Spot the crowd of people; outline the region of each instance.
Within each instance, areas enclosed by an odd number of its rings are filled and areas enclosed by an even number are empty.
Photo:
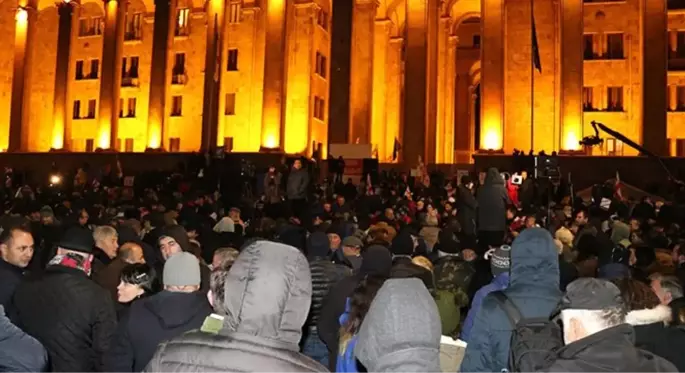
[[[575,196],[562,180],[535,179],[522,169],[520,184],[493,168],[479,177],[427,174],[423,169],[413,175],[392,173],[364,177],[360,183],[343,180],[341,169],[319,183],[299,159],[290,167],[272,166],[258,179],[256,199],[233,195],[226,188],[199,181],[197,173],[177,173],[138,189],[125,184],[123,173],[110,170],[96,175],[85,166],[57,190],[5,183],[2,193],[9,197],[0,220],[0,371],[114,371],[118,372],[207,371],[467,372],[580,371],[685,371],[685,356],[678,351],[685,338],[685,262],[683,222],[685,205],[646,197],[635,200],[621,192],[620,185],[601,187],[589,202]]]

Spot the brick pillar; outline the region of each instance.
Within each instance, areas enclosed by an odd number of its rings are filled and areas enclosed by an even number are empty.
[[[20,1],[14,17],[15,29],[13,72],[10,109],[10,125],[8,151],[17,152],[28,150],[28,131],[30,92],[32,52],[32,45],[35,32],[35,25],[37,16],[35,3],[24,3]]]
[[[481,149],[501,150],[503,146],[504,85],[504,0],[481,0],[482,18],[481,26],[482,44],[481,54],[482,58],[481,81],[481,131],[475,136],[480,136],[480,145]]]
[[[667,18],[666,1],[641,0],[642,9],[641,14],[642,20],[643,39],[642,120],[642,145],[648,150],[658,155],[666,157],[669,153],[667,147],[667,103],[666,94],[668,61],[667,56],[668,39],[667,34]]]
[[[57,4],[59,17],[55,82],[53,105],[53,125],[51,147],[55,149],[63,149],[71,150],[71,140],[70,119],[67,113],[68,104],[69,72],[69,66],[71,49],[73,10],[74,6],[72,2],[62,2]]]
[[[350,133],[348,139],[350,143],[355,143],[358,138],[361,145],[371,142],[372,109],[373,93],[372,95],[373,74],[375,19],[378,4],[377,0],[353,0],[352,33],[350,71],[350,104],[349,127]]]
[[[582,138],[583,116],[582,101],[583,79],[583,0],[566,0],[560,2],[561,6],[561,84],[560,90],[561,94],[561,137],[560,150],[575,150],[580,148],[578,141]]]
[[[105,0],[105,26],[103,40],[102,71],[100,79],[100,90],[96,147],[104,149],[108,148],[115,149],[118,131],[119,103],[120,92],[123,44],[127,1]]]
[[[177,0],[156,0],[155,5],[153,35],[152,58],[150,80],[149,105],[147,140],[147,148],[165,148],[165,130],[168,119],[167,101],[169,94],[170,73],[169,52],[171,48],[174,32],[176,26],[175,21]]]
[[[284,0],[266,0],[266,18],[265,22],[266,32],[266,47],[264,69],[264,88],[261,145],[266,148],[278,148],[283,149],[284,143],[283,134],[284,130],[285,76],[286,22],[286,5]]]

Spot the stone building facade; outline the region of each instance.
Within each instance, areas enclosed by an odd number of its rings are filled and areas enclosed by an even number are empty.
[[[78,151],[113,148],[123,151],[143,151],[149,148],[177,151],[194,151],[221,146],[231,147],[234,151],[255,152],[265,148],[281,149],[289,153],[311,153],[322,144],[327,144],[331,0],[62,0],[0,0],[0,28],[5,40],[0,58],[0,151],[45,151],[62,148]]]
[[[591,121],[600,121],[659,154],[685,156],[685,4],[678,0],[348,0],[352,7],[350,51],[349,120],[344,130],[329,138],[330,74],[333,7],[332,0],[67,0],[0,0],[0,32],[4,32],[7,52],[0,55],[0,151],[46,151],[52,148],[85,151],[103,147],[135,152],[158,147],[173,151],[192,151],[227,145],[235,151],[250,152],[276,147],[288,153],[311,153],[321,144],[324,157],[327,143],[369,143],[380,162],[394,162],[394,151],[400,144],[399,160],[414,163],[420,155],[427,163],[468,163],[473,152],[522,150],[581,151],[578,140],[593,133]],[[634,155],[636,151],[605,135],[605,145],[590,150],[597,155]],[[532,22],[534,18],[541,65],[539,71],[533,67]]]

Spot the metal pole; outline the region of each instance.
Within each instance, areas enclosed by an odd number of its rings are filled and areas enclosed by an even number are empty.
[[[531,107],[531,111],[530,116],[531,120],[530,139],[530,149],[535,153],[534,142],[534,120],[535,114],[534,116],[535,107],[534,109],[535,101],[534,87],[535,79],[535,42],[534,38],[535,36],[533,31],[534,23],[534,0],[531,0],[530,3],[531,15],[530,13],[531,37],[531,59],[530,63],[531,75],[530,83]]]

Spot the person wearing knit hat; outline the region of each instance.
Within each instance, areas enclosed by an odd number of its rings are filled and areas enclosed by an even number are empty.
[[[211,314],[212,310],[205,294],[199,291],[201,282],[200,263],[195,256],[187,252],[180,252],[168,258],[164,265],[163,273],[164,291],[146,298],[141,299],[133,303],[129,310],[129,318],[124,322],[120,324],[104,363],[105,371],[142,371],[152,358],[159,343],[168,340],[191,330],[199,329],[207,316]]]
[[[501,274],[509,271],[510,267],[510,259],[511,247],[507,245],[503,245],[494,249],[489,257],[492,274],[495,278],[496,277]]]

